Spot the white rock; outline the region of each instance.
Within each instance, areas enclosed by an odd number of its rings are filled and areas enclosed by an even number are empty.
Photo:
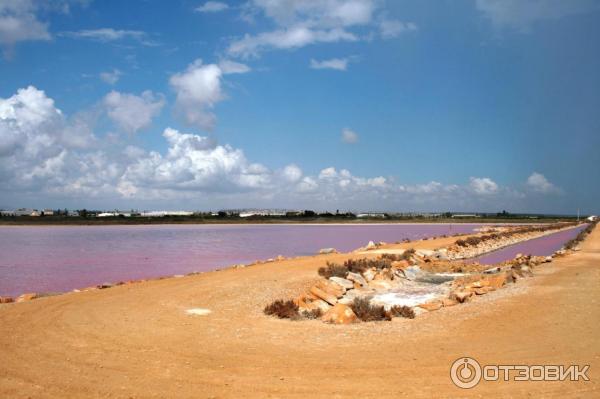
[[[334,248],[324,248],[319,251],[319,254],[328,254],[337,253],[336,249]]]
[[[338,284],[348,290],[354,288],[354,286],[353,282],[347,279],[339,277],[337,277],[333,276],[335,277],[330,277],[329,280],[334,282]]]
[[[362,274],[367,281],[370,281],[374,279],[376,273],[375,271],[371,269],[367,269],[367,270],[362,273]]]
[[[192,309],[187,309],[186,312],[187,314],[194,315],[205,316],[211,313],[211,310],[202,308],[190,308]]]
[[[366,286],[367,285],[367,281],[365,280],[363,276],[357,273],[349,272],[347,276],[347,279],[355,282],[362,286]]]

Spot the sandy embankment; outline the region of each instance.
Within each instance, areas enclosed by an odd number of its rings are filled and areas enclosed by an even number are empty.
[[[302,258],[186,277],[38,299],[27,303],[0,305],[0,397],[262,397],[432,397],[493,395],[498,396],[600,396],[600,340],[596,337],[600,322],[600,229],[596,229],[581,246],[582,251],[536,268],[537,278],[521,280],[508,288],[488,294],[472,302],[423,315],[417,319],[335,326],[316,321],[293,322],[264,316],[261,309],[271,300],[299,294],[318,278],[316,270],[328,261],[342,261],[349,256],[340,254]],[[590,364],[589,382],[487,382],[467,391],[453,387],[449,377],[449,367],[456,358],[469,355],[486,364]],[[450,244],[455,237],[407,244],[416,248],[432,249]],[[207,308],[213,312],[206,316],[189,315],[185,311],[190,308]]]

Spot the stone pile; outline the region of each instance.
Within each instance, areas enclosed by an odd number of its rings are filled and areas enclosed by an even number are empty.
[[[445,270],[452,270],[452,262],[440,261],[430,257],[433,254],[417,253],[407,259],[392,261],[389,267],[380,268],[370,267],[359,273],[348,271],[344,277],[334,276],[319,281],[306,292],[293,300],[300,312],[311,312],[318,309],[322,315],[321,320],[329,323],[340,324],[354,323],[358,320],[350,306],[356,298],[366,298],[380,305],[379,298],[391,294],[413,293],[421,287],[433,287],[428,290],[435,299],[415,305],[413,309],[417,315],[429,311],[433,311],[470,301],[474,297],[483,295],[501,288],[510,283],[514,283],[518,279],[532,276],[534,267],[540,264],[550,262],[553,258],[547,257],[517,255],[514,259],[494,267],[468,274],[454,273],[433,273],[421,267],[431,263],[439,262],[437,269],[441,271],[441,263],[449,267]]]
[[[521,232],[517,229],[511,233],[506,235],[499,235],[495,238],[482,240],[476,244],[468,244],[468,238],[466,245],[462,246],[456,243],[448,247],[448,249],[445,255],[447,259],[454,260],[464,259],[477,257],[490,252],[531,239],[536,238],[555,233],[560,229],[553,225],[549,225],[545,231],[523,231]]]

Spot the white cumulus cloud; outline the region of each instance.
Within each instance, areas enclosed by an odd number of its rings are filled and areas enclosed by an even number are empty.
[[[48,24],[40,21],[36,16],[37,4],[29,0],[2,0],[0,3],[0,45],[4,50],[6,56],[10,57],[13,46],[18,42],[40,40],[50,40],[51,36],[48,30]]]
[[[553,184],[543,175],[534,171],[528,178],[526,182],[526,185],[533,190],[537,192],[546,194],[551,193],[555,193],[561,190]]]
[[[190,64],[184,72],[174,74],[170,79],[170,85],[175,91],[177,96],[175,108],[177,112],[181,114],[189,125],[198,127],[207,130],[212,130],[216,122],[216,117],[212,110],[217,103],[226,98],[221,86],[221,81],[223,73],[220,67],[215,64],[204,64],[200,58]]]
[[[195,208],[222,206],[225,200],[234,207],[246,206],[252,202],[260,206],[270,203],[276,206],[328,209],[350,207],[366,210],[388,209],[403,210],[498,210],[525,200],[530,192],[553,192],[556,187],[537,171],[528,178],[527,185],[530,190],[523,193],[500,187],[490,177],[472,177],[467,184],[446,184],[434,181],[426,183],[398,184],[393,177],[377,176],[357,176],[347,169],[330,166],[312,174],[306,173],[294,163],[276,169],[248,159],[242,149],[219,143],[209,137],[168,128],[163,131],[162,137],[166,145],[165,151],[151,151],[131,145],[123,137],[117,141],[96,137],[93,132],[93,117],[82,111],[71,117],[65,116],[55,105],[54,101],[42,91],[31,86],[19,90],[9,98],[0,98],[0,198],[15,198],[15,206],[20,206],[23,196],[33,196],[43,201],[54,198],[62,206],[83,206],[92,199],[105,208],[121,204],[128,208],[151,203],[161,207],[167,204]],[[114,112],[112,116],[131,132],[149,123],[162,101],[161,97],[146,91],[140,95],[112,92],[105,99]],[[119,113],[138,108],[150,107],[143,112]]]
[[[474,177],[470,177],[470,186],[473,191],[477,194],[484,195],[488,195],[493,194],[497,192],[499,188],[497,184],[491,179],[487,177],[480,178]]]
[[[138,96],[130,93],[121,93],[117,91],[112,91],[104,97],[103,103],[106,108],[108,116],[124,131],[130,133],[134,133],[151,125],[153,118],[159,114],[165,102],[163,96],[154,94],[150,91],[145,91]]]

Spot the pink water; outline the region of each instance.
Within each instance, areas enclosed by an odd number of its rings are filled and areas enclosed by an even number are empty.
[[[380,224],[376,225],[168,225],[134,226],[0,226],[0,295],[16,295],[26,292],[60,292],[102,283],[183,274],[195,271],[207,271],[227,266],[275,257],[280,254],[289,257],[315,254],[320,248],[333,247],[340,251],[349,251],[367,244],[369,240],[391,242],[400,241],[405,238],[413,239],[472,232],[482,224]],[[517,253],[548,255],[578,233],[578,228],[512,246],[480,258],[481,262],[493,263],[512,258]]]
[[[16,295],[26,292],[60,292],[102,283],[189,273],[193,271],[206,271],[230,265],[275,257],[280,254],[286,257],[315,254],[320,248],[333,247],[341,251],[349,251],[367,244],[369,240],[390,242],[459,233],[469,233],[481,224],[382,224],[376,225],[162,225],[140,226],[0,226],[0,295]]]
[[[588,226],[586,224],[571,229],[562,231],[538,238],[526,241],[498,250],[472,260],[477,261],[482,264],[493,264],[514,258],[517,254],[541,256],[547,256],[562,248],[563,244],[577,236],[577,234]]]

